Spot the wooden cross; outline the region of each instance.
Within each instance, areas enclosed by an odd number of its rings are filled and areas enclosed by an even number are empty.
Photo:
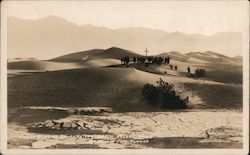
[[[149,52],[146,47],[145,54],[146,52],[146,58],[147,56],[148,51]]]

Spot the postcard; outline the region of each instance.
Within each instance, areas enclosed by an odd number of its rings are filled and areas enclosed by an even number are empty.
[[[55,1],[12,1],[2,1],[1,8],[1,154],[8,154],[249,154],[249,137],[249,1],[97,1],[65,1],[61,0]]]

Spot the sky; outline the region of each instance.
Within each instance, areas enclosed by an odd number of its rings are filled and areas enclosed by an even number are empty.
[[[13,16],[25,19],[37,19],[52,15],[58,16],[63,18],[78,25],[91,24],[98,26],[102,26],[114,29],[125,27],[143,27],[163,30],[167,32],[173,32],[178,31],[189,34],[199,33],[206,35],[212,35],[219,32],[228,31],[244,32],[246,28],[246,20],[248,13],[248,1],[166,1],[5,1],[2,4],[6,17]]]

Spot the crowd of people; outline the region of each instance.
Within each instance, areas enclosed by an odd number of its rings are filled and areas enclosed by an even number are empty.
[[[206,73],[205,69],[199,68],[198,67],[195,71],[195,75],[198,77],[203,77],[207,74]]]
[[[142,57],[133,57],[132,60],[133,63],[144,64],[157,64],[159,65],[165,63],[165,64],[169,64],[170,62],[170,57],[164,57],[166,58],[153,56],[146,57],[140,56]],[[131,60],[129,56],[124,56],[126,57],[121,58],[121,64],[125,65],[129,65],[130,61],[131,63],[130,59]]]
[[[128,67],[130,62],[133,62],[135,64],[145,64],[145,67],[148,67],[150,63],[151,64],[155,64],[159,65],[163,64],[167,64],[169,65],[169,69],[174,70],[178,70],[178,67],[179,66],[170,64],[170,57],[166,56],[168,57],[151,56],[145,57],[142,56],[138,57],[132,57],[132,59],[131,60],[129,56],[124,56],[126,57],[121,58],[121,64],[127,67]],[[205,69],[199,68],[198,68],[193,72],[195,73],[191,73],[191,71],[190,67],[187,67],[187,70],[188,76],[193,77],[202,77],[206,75],[205,73],[206,73]],[[166,71],[163,73],[167,73]]]

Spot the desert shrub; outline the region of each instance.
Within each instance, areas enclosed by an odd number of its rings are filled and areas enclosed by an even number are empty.
[[[158,106],[164,108],[176,109],[180,109],[187,108],[187,105],[185,101],[180,99],[178,95],[177,97],[175,90],[174,89],[174,85],[166,82],[161,79],[155,83],[157,83],[157,86],[155,86],[151,84],[145,84],[143,88],[142,93],[143,95],[150,104]]]
[[[206,76],[206,73],[205,69],[200,68],[200,70],[198,67],[195,71],[196,78],[197,77],[202,77]]]

